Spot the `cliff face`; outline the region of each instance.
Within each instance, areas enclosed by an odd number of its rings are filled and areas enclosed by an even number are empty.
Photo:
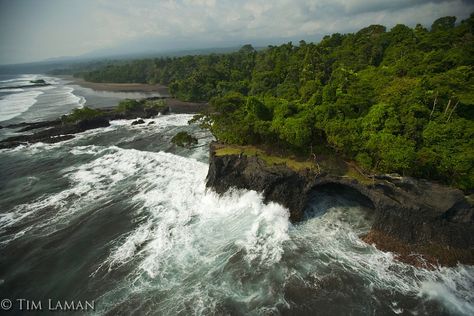
[[[462,191],[426,181],[403,177],[380,176],[368,185],[353,179],[323,173],[318,175],[311,172],[296,172],[285,166],[269,166],[257,157],[241,155],[232,155],[216,156],[213,145],[211,145],[209,170],[207,178],[207,186],[219,193],[223,193],[232,187],[261,191],[266,201],[272,201],[282,204],[290,210],[290,219],[295,222],[303,219],[306,206],[313,192],[320,190],[335,190],[342,193],[348,191],[357,194],[363,202],[375,210],[375,220],[373,226],[373,232],[367,240],[385,250],[400,252],[400,244],[410,247],[412,252],[424,254],[426,257],[445,264],[454,264],[458,262],[474,264],[474,209],[466,200]],[[449,251],[449,260],[442,258]],[[382,240],[390,240],[396,242],[390,243]],[[398,244],[397,248],[389,244]],[[385,236],[379,238],[373,236]]]

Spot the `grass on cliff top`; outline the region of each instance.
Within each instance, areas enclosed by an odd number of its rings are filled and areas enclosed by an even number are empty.
[[[256,156],[261,159],[270,166],[279,165],[285,165],[291,169],[297,171],[308,169],[314,169],[315,165],[310,161],[299,161],[292,157],[283,157],[279,156],[271,155],[267,153],[263,150],[254,146],[247,146],[229,145],[225,145],[227,146],[218,147],[215,152],[216,156],[237,155],[241,154],[248,156]]]
[[[348,165],[348,166],[347,170],[343,176],[353,179],[354,179],[363,184],[368,185],[375,183],[373,179],[362,174],[355,168],[353,167],[355,166]]]
[[[221,144],[215,147],[215,156],[236,155],[242,154],[248,156],[256,156],[265,162],[268,166],[285,165],[295,171],[300,171],[308,169],[312,171],[318,171],[318,167],[311,159],[298,158],[293,155],[277,154],[272,154],[259,147],[249,145],[245,146],[233,145],[223,145]],[[346,177],[354,179],[363,184],[370,184],[374,181],[372,179],[360,173],[352,163],[348,163],[341,159],[334,153],[329,153],[325,152],[315,156],[321,172],[327,172],[333,175]]]

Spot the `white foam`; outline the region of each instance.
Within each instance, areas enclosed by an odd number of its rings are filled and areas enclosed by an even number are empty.
[[[152,128],[156,131],[163,131],[168,129],[174,126],[185,126],[189,120],[194,116],[190,114],[180,114],[178,115],[159,115],[156,117],[148,119],[143,119],[146,124],[141,124],[132,126],[131,123],[136,120],[134,119],[118,120],[114,120],[110,122],[111,126],[123,126],[130,127],[130,129],[135,129],[139,128],[148,127]],[[149,126],[145,125],[150,122],[154,120],[156,124]]]
[[[17,78],[12,79],[0,80],[0,83],[7,82],[14,82],[20,80]]]
[[[55,92],[47,95],[50,100],[49,100],[53,107],[55,106],[59,106],[67,104],[77,104],[77,107],[82,107],[85,103],[85,98],[81,96],[76,96],[73,92],[74,90],[75,89],[69,86],[57,86]]]
[[[31,229],[38,235],[50,234],[91,209],[92,205],[102,205],[113,197],[127,194],[134,210],[131,216],[137,221],[135,228],[112,241],[113,248],[107,258],[92,276],[100,278],[126,265],[129,273],[115,289],[101,297],[105,311],[110,301],[112,306],[148,291],[172,291],[174,299],[163,303],[161,312],[176,313],[177,302],[193,302],[193,311],[205,313],[220,300],[216,291],[224,297],[237,296],[240,302],[254,302],[260,298],[278,296],[267,278],[259,279],[261,291],[239,283],[239,279],[226,270],[232,268],[232,261],[237,260],[247,274],[251,271],[261,270],[269,275],[276,271],[283,276],[278,288],[284,288],[287,279],[294,275],[303,281],[309,274],[318,282],[325,277],[325,267],[331,264],[362,278],[371,289],[388,291],[427,300],[436,300],[455,314],[472,314],[474,303],[474,272],[472,268],[461,266],[430,271],[413,267],[394,260],[393,254],[380,251],[360,240],[358,236],[363,230],[363,225],[353,225],[361,215],[360,207],[334,206],[332,201],[322,205],[330,211],[317,218],[310,219],[300,225],[293,226],[289,223],[287,210],[276,203],[265,204],[261,195],[253,191],[235,190],[220,196],[207,190],[204,186],[208,165],[195,160],[161,152],[157,153],[93,145],[71,147],[70,154],[90,156],[89,162],[63,170],[63,175],[70,183],[69,187],[58,193],[42,197],[36,201],[16,207],[12,212],[0,215],[0,227],[7,227],[31,217],[45,216],[43,212],[52,212],[47,219],[32,228],[26,228],[11,238],[17,238]],[[119,128],[165,130],[173,126],[185,125],[190,116],[158,116],[154,125],[135,127],[129,126],[132,120],[112,122],[112,126],[75,135],[79,138]],[[300,261],[297,270],[282,259],[294,254]],[[61,145],[31,145],[31,153]],[[393,301],[390,307],[394,313],[403,313],[408,311]]]
[[[358,239],[359,228],[353,228],[350,216],[357,217],[360,209],[356,207],[333,207],[324,215],[292,228],[289,222],[287,210],[276,203],[264,204],[261,195],[253,191],[232,191],[221,196],[205,190],[204,181],[207,171],[207,164],[166,153],[154,153],[114,148],[113,152],[108,153],[88,164],[74,170],[70,177],[80,185],[93,184],[103,192],[110,192],[120,181],[135,182],[136,190],[132,198],[140,224],[132,231],[116,239],[114,249],[98,270],[112,271],[133,261],[133,268],[128,277],[130,292],[145,292],[149,289],[173,289],[178,297],[191,301],[199,296],[203,306],[215,304],[217,297],[206,294],[206,289],[191,293],[181,290],[184,277],[199,274],[199,284],[213,284],[212,275],[224,267],[230,259],[241,252],[250,269],[275,269],[287,263],[281,262],[284,252],[298,251],[303,245],[311,258],[329,258],[345,269],[363,277],[373,288],[401,293],[410,296],[419,296],[429,300],[437,300],[456,313],[470,314],[473,307],[473,270],[462,266],[434,271],[416,268],[396,261],[391,253],[382,252]],[[304,268],[304,263],[309,260],[303,256],[300,272],[284,267],[285,273],[297,273],[303,279],[310,270],[316,280],[323,278],[316,266],[324,266],[324,262],[315,261]],[[256,292],[242,294],[241,300],[251,300]],[[392,305],[392,310],[397,313],[403,313],[403,307]],[[113,291],[105,295],[105,300],[112,300]],[[229,291],[237,291],[232,285],[227,284]],[[83,152],[96,151],[88,146]],[[167,311],[174,311],[170,304]],[[186,284],[191,288],[196,285]]]
[[[16,92],[14,93],[19,92],[23,92],[24,90],[25,89],[17,88],[13,88],[11,89],[4,89],[0,90],[0,92],[3,92],[7,93],[5,92],[11,93]]]
[[[288,211],[279,205],[274,203],[263,205],[261,196],[257,196],[251,203],[253,213],[258,217],[250,227],[250,229],[246,234],[246,238],[237,242],[237,244],[242,246],[246,251],[246,258],[250,263],[255,261],[259,265],[270,265],[279,262],[284,251],[283,247],[283,243],[289,239],[288,231],[289,223],[288,221],[289,215]]]
[[[117,188],[117,184],[123,181],[132,181],[142,173],[156,174],[159,170],[163,159],[172,165],[175,161],[183,158],[169,154],[159,153],[143,152],[131,149],[127,150],[115,147],[85,146],[72,148],[71,153],[77,155],[87,155],[100,156],[91,162],[83,165],[70,167],[63,170],[64,175],[71,183],[68,188],[60,192],[42,197],[33,202],[19,205],[8,212],[0,214],[0,225],[2,229],[12,226],[31,216],[36,216],[47,210],[54,212],[49,220],[38,224],[34,228],[38,233],[47,234],[55,231],[58,227],[66,224],[79,215],[87,211],[91,201],[109,198]],[[62,146],[64,143],[56,144],[35,144],[31,146],[18,149],[23,150],[27,149],[26,153],[34,155],[40,151],[49,150]],[[206,166],[202,164],[200,169],[205,170]]]
[[[283,252],[282,243],[288,239],[288,211],[276,204],[265,205],[261,196],[254,191],[236,192],[221,197],[205,190],[204,181],[207,171],[207,165],[194,160],[162,152],[155,153],[115,148],[113,153],[107,154],[81,167],[70,176],[74,181],[83,185],[87,183],[106,183],[108,191],[118,182],[136,177],[135,182],[138,189],[133,198],[134,205],[141,206],[137,212],[145,212],[147,220],[127,236],[120,238],[120,242],[107,261],[110,268],[124,264],[140,253],[143,258],[136,271],[138,275],[145,271],[152,278],[165,274],[172,260],[167,260],[172,256],[181,256],[177,260],[184,264],[191,264],[197,255],[200,260],[204,259],[196,254],[196,242],[204,239],[208,242],[200,246],[211,252],[230,244],[245,251],[249,261],[256,265],[263,263],[272,264],[279,261]],[[216,234],[220,234],[223,238],[218,240],[206,233],[206,229],[214,229]],[[172,250],[177,247],[183,250],[178,253]],[[233,230],[235,234],[229,234],[229,229]]]
[[[10,79],[2,80],[0,80],[0,85],[3,87],[12,87],[26,85],[33,85],[33,83],[31,83],[31,80],[43,79],[46,77],[34,74],[25,74],[23,75],[19,75],[18,77]],[[5,92],[7,90],[1,90]]]
[[[36,119],[41,116],[44,119],[55,117],[59,115],[68,113],[75,108],[82,108],[86,101],[84,97],[76,96],[72,87],[60,85],[50,86],[39,88],[41,90],[46,92],[38,98],[38,105],[35,109],[35,112],[29,113],[32,119]]]
[[[442,302],[445,307],[451,312],[455,314],[466,315],[474,315],[474,268],[471,266],[459,266],[457,269],[451,269],[443,268],[436,272],[436,276],[427,280],[422,282],[420,287],[419,296],[429,300],[436,300]]]
[[[70,187],[57,193],[43,196],[32,202],[18,205],[8,212],[0,214],[0,228],[5,229],[18,223],[31,216],[46,216],[50,219],[39,223],[33,227],[29,226],[24,229],[23,234],[30,229],[34,229],[37,234],[48,234],[53,232],[70,222],[74,217],[87,211],[91,201],[107,197],[108,195],[108,190],[124,177],[122,174],[107,174],[110,169],[85,165],[79,167],[71,167],[64,170],[64,177],[72,182]],[[27,147],[27,153],[33,155],[40,151],[49,150],[61,146],[61,144],[43,144],[39,143]],[[98,154],[108,149],[95,146],[76,147],[77,152],[83,151],[91,153]],[[19,236],[14,236],[3,242],[10,242]],[[107,164],[108,159],[107,154],[101,161]],[[51,214],[43,214],[46,212],[54,212]]]
[[[139,174],[135,181],[136,191],[132,199],[136,212],[135,217],[140,218],[140,224],[132,231],[116,239],[114,248],[107,259],[91,277],[96,277],[102,271],[109,272],[128,264],[133,261],[132,271],[127,278],[131,283],[124,286],[131,290],[128,294],[145,291],[150,287],[163,290],[173,289],[175,299],[182,297],[187,300],[193,296],[193,302],[200,302],[195,309],[208,308],[216,303],[215,299],[198,289],[193,289],[196,284],[183,285],[183,278],[192,278],[197,275],[202,276],[201,282],[207,283],[212,274],[223,268],[235,253],[241,253],[250,266],[257,270],[262,266],[273,266],[281,260],[283,245],[288,239],[289,220],[287,210],[278,204],[264,204],[262,196],[254,191],[233,191],[221,196],[206,190],[204,181],[207,173],[208,165],[194,160],[166,153],[149,153],[132,150],[120,150],[114,154],[106,155],[108,162],[96,160],[93,164],[104,169],[111,167],[122,175]],[[117,299],[113,291],[106,294],[103,300]],[[171,312],[177,305],[170,301],[165,309]]]
[[[2,92],[11,93],[0,100],[0,121],[11,119],[24,113],[23,119],[27,121],[32,121],[52,119],[60,115],[68,113],[75,108],[81,108],[85,105],[86,100],[83,96],[79,96],[74,93],[74,88],[63,84],[64,80],[54,77],[35,75],[24,75],[2,85],[9,86],[25,85],[29,84],[30,80],[43,79],[51,85],[33,87],[26,89],[7,89],[1,90]],[[34,105],[33,111],[26,111]]]
[[[474,310],[474,268],[461,265],[454,268],[443,268],[433,271],[415,267],[395,260],[393,253],[381,251],[359,239],[360,230],[354,228],[351,223],[356,222],[352,219],[347,220],[348,214],[356,215],[361,210],[357,207],[339,207],[329,207],[326,214],[318,218],[310,219],[295,230],[291,236],[291,242],[296,243],[291,247],[297,250],[301,242],[312,248],[311,253],[319,253],[319,256],[331,258],[338,261],[347,270],[362,276],[365,280],[369,281],[373,288],[395,292],[414,297],[418,296],[430,300],[437,300],[454,313],[465,315],[472,315]],[[403,309],[395,304],[391,309],[396,313],[402,313]],[[311,240],[310,244],[304,240]]]
[[[19,115],[27,110],[36,103],[37,99],[43,92],[36,90],[30,90],[22,92],[7,95],[0,99],[0,121],[3,121],[11,119]]]

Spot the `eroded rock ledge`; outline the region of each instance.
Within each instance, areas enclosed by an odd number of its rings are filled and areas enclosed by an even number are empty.
[[[278,202],[290,210],[290,219],[295,222],[302,220],[305,209],[312,192],[328,188],[355,191],[367,199],[375,211],[375,219],[371,232],[362,239],[383,250],[396,252],[401,260],[417,265],[426,264],[456,265],[457,263],[474,264],[474,208],[467,201],[462,191],[427,181],[404,177],[379,176],[370,183],[362,183],[352,178],[324,173],[316,174],[309,170],[297,172],[283,165],[268,165],[258,157],[234,154],[219,156],[215,154],[215,144],[210,145],[210,162],[206,185],[218,193],[222,193],[233,187],[255,190],[262,193],[266,201]],[[418,253],[422,256],[412,256]]]

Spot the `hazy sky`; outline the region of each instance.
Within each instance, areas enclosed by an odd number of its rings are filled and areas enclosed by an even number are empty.
[[[371,24],[382,24],[389,27],[402,23],[412,26],[418,23],[428,26],[439,16],[456,15],[459,21],[469,16],[474,10],[474,0],[313,0],[220,0],[40,0],[0,0],[0,64],[34,61],[59,56],[76,56],[91,52],[118,53],[211,47],[222,47],[247,43],[262,45],[278,43],[278,39],[311,40],[318,39],[323,35],[338,32],[352,32]]]

